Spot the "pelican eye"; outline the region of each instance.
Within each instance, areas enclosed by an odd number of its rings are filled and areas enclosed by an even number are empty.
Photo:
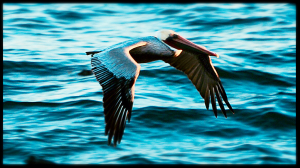
[[[172,37],[173,38],[178,38],[178,35],[177,34],[173,34]]]
[[[169,37],[164,41],[167,41],[178,38],[178,35],[176,34],[173,34],[169,35]]]

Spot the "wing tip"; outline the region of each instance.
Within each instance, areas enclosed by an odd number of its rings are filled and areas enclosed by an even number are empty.
[[[84,53],[86,53],[86,55],[92,55],[93,57],[93,55],[101,52],[103,51],[89,51]]]

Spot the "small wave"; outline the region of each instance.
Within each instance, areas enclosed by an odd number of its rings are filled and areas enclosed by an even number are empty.
[[[260,117],[254,120],[250,120],[251,125],[255,126],[256,128],[260,128],[263,130],[276,130],[287,131],[292,130],[296,128],[296,120],[294,117],[283,114],[282,113],[274,112],[271,109],[271,111],[266,113],[262,115],[260,115]],[[264,110],[262,109],[261,109],[259,110]]]
[[[65,101],[64,106],[77,107],[77,106],[79,107],[83,107],[81,108],[86,107],[97,106],[101,107],[103,103],[98,101],[92,100],[86,100],[82,99],[84,100],[80,99],[82,100],[70,101],[66,102]]]
[[[248,41],[265,41],[276,40],[287,41],[292,40],[290,38],[276,37],[267,37],[269,38],[263,37],[249,37],[251,38],[246,37],[248,38],[243,38],[243,40]]]
[[[75,41],[77,40],[71,39],[59,39],[56,41],[61,41],[66,42]]]
[[[232,71],[228,71],[220,68],[216,68],[218,73],[223,78],[233,79],[239,81],[251,81],[259,84],[266,85],[277,86],[281,86],[290,87],[295,85],[295,79],[289,79],[288,77],[284,77],[284,78],[280,75],[270,73],[252,69],[246,69],[248,70],[243,69],[243,70]]]
[[[229,139],[240,137],[254,136],[259,134],[259,132],[248,129],[233,128],[229,128],[223,127],[224,128],[220,128],[213,130],[205,130],[201,133],[208,136],[220,138]],[[243,134],[240,133],[243,132]]]
[[[47,19],[44,17],[39,17],[35,18],[14,18],[6,20],[6,21],[11,23],[22,22],[27,22],[31,23],[29,22],[38,23],[44,24],[48,23]]]
[[[98,15],[103,14],[115,14],[119,12],[113,10],[99,9],[95,9],[94,12],[100,14]]]
[[[250,108],[245,109],[239,108],[240,109],[235,109],[235,113],[239,115],[235,115],[235,119],[238,121],[242,121],[242,122],[262,131],[284,131],[292,130],[296,128],[296,118],[293,116],[287,115],[283,113],[275,111],[279,111],[274,108],[270,107],[261,107],[257,106],[258,102],[266,104],[262,101],[256,101],[252,103],[253,107],[257,107],[257,109],[248,109]],[[249,104],[248,107],[250,106]]]
[[[46,92],[62,89],[61,88],[63,87],[61,85],[51,84],[47,84],[49,85],[45,85],[37,87],[35,90],[36,93],[41,92],[39,93]]]
[[[212,22],[213,21],[208,21],[204,19],[197,19],[190,21],[186,21],[186,23],[188,26],[201,25],[208,27],[226,26],[234,25],[245,24],[247,25],[252,24],[256,24],[256,23],[272,21],[273,19],[270,17],[250,17],[248,18],[244,18],[226,19],[216,19]]]
[[[206,109],[202,109],[202,110],[206,112],[201,112],[201,109],[186,109],[165,107],[148,106],[148,107],[141,108],[134,110],[137,111],[133,116],[136,121],[142,122],[149,126],[153,127],[153,123],[162,124],[180,123],[182,122],[186,123],[187,122],[202,119],[208,116],[212,116],[214,114],[211,112],[207,112],[207,110]],[[146,124],[151,120],[151,124],[150,125]]]
[[[158,13],[163,15],[165,14],[168,15],[172,14],[176,14],[182,11],[179,9],[164,9],[166,10],[162,10],[162,11]]]
[[[85,27],[81,26],[79,27],[75,27],[65,28],[65,30],[88,30],[92,28],[88,26],[83,26]]]
[[[237,18],[233,19],[226,23],[229,25],[236,24],[248,24],[257,23],[264,22],[273,21],[273,18],[271,17],[249,17],[247,18]]]
[[[25,8],[21,8],[19,9],[14,11],[14,14],[19,14],[29,13],[33,12],[29,9]]]
[[[83,13],[71,11],[60,11],[47,9],[47,10],[44,11],[44,12],[57,19],[62,20],[69,21],[67,22],[68,24],[70,20],[73,21],[81,20],[89,18],[90,16],[94,16],[96,14],[94,13]]]
[[[38,29],[42,30],[46,29],[50,29],[55,28],[57,27],[52,25],[46,24],[42,24],[30,23],[27,23],[23,24],[15,24],[14,26],[23,28]]]
[[[119,163],[132,164],[151,164],[156,163],[148,159],[144,156],[143,156],[140,154],[132,154],[134,155],[129,155],[123,156],[119,158],[118,158],[115,160],[121,162]]]
[[[58,107],[79,107],[83,108],[85,107],[100,106],[101,108],[102,102],[97,101],[93,100],[71,100],[73,101],[63,102],[42,102],[27,102],[9,101],[3,101],[3,109],[13,109],[17,107],[23,107],[21,108],[32,107],[53,107],[51,108]]]
[[[18,108],[23,107],[21,108],[32,107],[57,107],[61,106],[61,103],[57,103],[43,102],[24,102],[8,101],[4,101],[3,104],[3,109],[11,109]]]
[[[27,73],[33,75],[39,75],[44,76],[45,74],[52,75],[61,75],[61,70],[67,68],[62,64],[47,62],[40,62],[22,61],[3,61],[3,75],[7,75],[6,74],[19,72],[23,73]]]
[[[217,7],[209,6],[200,7],[198,6],[196,7],[188,10],[195,11],[208,12],[212,11],[216,12],[220,10],[222,8]]]
[[[242,154],[236,157],[234,161],[234,162],[238,163],[251,164],[262,164],[269,163],[273,164],[284,163],[289,163],[291,160],[283,158],[277,157],[278,151],[269,147],[268,145],[261,147],[255,144],[251,144],[251,142],[247,142],[249,143],[242,143],[238,145],[232,146],[232,148],[230,150],[233,152],[238,152],[247,151],[247,153],[255,153],[257,154],[249,157],[249,154],[245,155],[246,154]],[[219,147],[206,147],[205,150],[210,151],[216,151],[223,152],[226,150],[228,150],[227,147],[217,148]]]
[[[271,29],[258,31],[252,31],[247,33],[247,34],[251,34],[260,35],[263,37],[261,38],[265,37],[267,37],[263,35],[268,34],[268,37],[272,35],[278,36],[280,32],[281,33],[292,32],[296,32],[296,27],[287,27],[279,26],[281,27],[276,27]],[[269,40],[271,39],[268,38],[264,38]]]

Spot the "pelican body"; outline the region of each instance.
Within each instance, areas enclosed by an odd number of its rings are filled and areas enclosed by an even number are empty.
[[[113,137],[114,146],[121,142],[126,124],[126,120],[130,121],[134,97],[134,86],[140,72],[140,67],[139,63],[145,63],[157,60],[162,60],[179,70],[184,72],[192,82],[204,100],[207,110],[209,109],[209,104],[211,101],[213,112],[217,118],[217,112],[215,96],[223,114],[227,119],[226,112],[222,100],[226,103],[227,107],[234,113],[233,109],[229,103],[220,79],[213,65],[209,56],[214,56],[219,57],[219,55],[210,51],[204,47],[193,43],[171,30],[161,30],[154,36],[149,36],[130,40],[116,44],[101,51],[94,51],[86,52],[87,55],[92,55],[91,62],[93,72],[103,89],[103,102],[106,126],[105,129],[105,135],[108,135],[108,145],[110,145]]]

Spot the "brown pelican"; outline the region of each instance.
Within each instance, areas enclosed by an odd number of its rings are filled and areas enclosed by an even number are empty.
[[[204,100],[208,111],[210,101],[211,101],[213,112],[217,118],[217,113],[215,95],[222,112],[227,119],[222,99],[230,110],[234,113],[232,108],[228,101],[226,94],[216,70],[213,65],[209,56],[213,56],[220,57],[215,53],[210,51],[203,46],[197,45],[179,35],[179,34],[171,30],[162,30],[157,32],[157,36],[149,36],[126,41],[107,48],[102,51],[94,51],[86,52],[87,55],[92,54],[91,63],[93,72],[103,89],[103,102],[106,126],[105,129],[105,135],[108,135],[108,145],[111,144],[112,137],[114,137],[114,146],[121,141],[125,129],[126,121],[130,122],[131,115],[134,98],[134,93],[135,83],[140,71],[140,65],[137,63],[145,63],[157,60],[162,60],[179,70],[184,72],[192,82]]]

